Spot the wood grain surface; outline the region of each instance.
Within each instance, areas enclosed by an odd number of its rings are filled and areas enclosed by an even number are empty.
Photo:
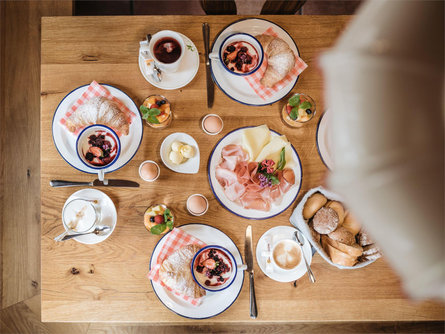
[[[207,321],[196,321],[182,318],[171,312],[157,299],[146,276],[151,253],[159,237],[150,235],[143,226],[143,213],[150,204],[161,202],[173,208],[178,225],[196,222],[215,226],[230,236],[243,253],[245,227],[251,223],[255,245],[262,233],[275,226],[288,224],[292,210],[307,190],[323,183],[326,170],[319,157],[315,142],[316,124],[325,107],[322,94],[322,76],[317,67],[317,55],[332,45],[351,17],[343,16],[269,16],[265,18],[280,24],[297,42],[301,56],[310,66],[301,76],[293,92],[305,92],[317,101],[317,115],[307,126],[297,130],[285,127],[280,120],[279,111],[283,102],[263,107],[248,107],[234,102],[215,87],[215,105],[211,111],[206,108],[206,90],[201,23],[206,21],[210,23],[211,39],[226,25],[241,17],[229,16],[162,16],[137,16],[133,17],[50,17],[42,19],[41,92],[41,263],[42,321],[109,321],[181,324],[232,323],[283,323],[307,321],[372,321],[443,320],[443,306],[432,302],[414,303],[407,300],[403,293],[399,279],[383,259],[361,270],[342,271],[325,263],[318,255],[314,257],[312,267],[318,283],[312,285],[306,277],[300,279],[296,287],[291,283],[278,283],[266,277],[255,263],[256,290],[259,316],[255,321],[249,318],[249,299],[248,284],[244,284],[242,291],[235,303],[224,313]],[[51,124],[53,113],[61,99],[73,89],[94,80],[113,85],[123,90],[139,105],[147,95],[161,93],[171,101],[175,116],[172,125],[163,131],[145,127],[142,145],[132,161],[123,168],[113,173],[111,177],[133,180],[142,184],[139,189],[109,188],[100,189],[113,199],[118,211],[118,222],[114,233],[103,243],[89,246],[72,241],[57,244],[52,239],[62,231],[61,210],[65,201],[76,189],[62,188],[54,189],[49,186],[50,179],[80,180],[89,181],[94,177],[73,169],[60,157],[52,141]],[[264,124],[286,135],[299,153],[303,168],[302,187],[297,201],[283,214],[265,221],[251,221],[237,217],[225,210],[214,198],[207,180],[207,160],[214,145],[226,133],[241,126]],[[145,35],[164,29],[179,31],[191,38],[201,53],[199,73],[187,87],[173,91],[163,91],[148,84],[140,73],[137,62],[139,42]],[[200,172],[195,175],[177,174],[162,166],[160,178],[155,183],[146,183],[138,177],[138,166],[145,159],[156,160],[162,165],[159,154],[160,143],[168,134],[184,130],[198,141],[201,153]],[[197,191],[209,198],[210,210],[202,217],[189,216],[185,207],[186,198]],[[218,136],[206,136],[200,128],[200,119],[209,112],[216,112],[223,117],[225,128]],[[78,275],[71,274],[72,267],[78,269]]]

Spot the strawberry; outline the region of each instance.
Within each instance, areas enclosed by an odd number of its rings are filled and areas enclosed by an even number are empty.
[[[209,269],[214,269],[216,267],[216,263],[214,259],[209,258],[209,259],[206,260],[202,262],[202,265]]]
[[[154,218],[155,223],[158,224],[164,223],[164,216],[162,215],[156,215]]]
[[[95,147],[91,146],[89,149],[89,150],[93,155],[97,157],[101,157],[103,153],[101,149],[99,147]]]

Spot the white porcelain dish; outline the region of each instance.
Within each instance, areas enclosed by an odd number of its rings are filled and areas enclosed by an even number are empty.
[[[257,244],[256,253],[256,257],[258,265],[265,275],[274,280],[280,282],[291,282],[296,280],[300,278],[306,274],[307,270],[303,258],[295,269],[288,271],[280,271],[278,270],[270,272],[266,271],[266,262],[267,258],[262,256],[262,252],[267,251],[267,238],[270,238],[274,236],[281,239],[287,238],[291,239],[296,229],[290,226],[277,226],[270,229],[263,234],[259,240]],[[310,244],[306,238],[303,250],[308,264],[311,264],[312,256],[312,252]]]
[[[334,166],[334,162],[332,154],[330,139],[330,126],[332,114],[328,109],[321,116],[319,122],[317,126],[316,137],[316,142],[318,151],[322,161],[328,169],[333,170]]]
[[[315,188],[310,189],[304,196],[295,209],[290,218],[290,222],[303,233],[307,240],[309,240],[312,246],[320,255],[325,261],[334,266],[340,269],[351,269],[349,270],[358,269],[364,267],[374,262],[375,260],[368,261],[364,262],[360,262],[353,266],[354,267],[343,266],[332,262],[329,256],[321,246],[313,239],[306,220],[303,217],[303,209],[306,202],[309,197],[314,193],[319,192],[329,199],[338,201],[343,203],[343,199],[338,195],[320,186]]]
[[[277,102],[286,96],[293,88],[298,80],[298,76],[282,89],[270,97],[266,98],[265,100],[258,96],[245,79],[241,76],[235,76],[227,72],[224,66],[218,58],[211,60],[211,68],[213,80],[217,85],[227,96],[236,101],[243,104],[257,106],[268,105]],[[240,32],[246,33],[255,36],[264,33],[268,28],[272,27],[279,37],[287,43],[297,57],[299,53],[297,45],[288,32],[275,23],[264,19],[253,18],[239,20],[229,25],[225,28],[217,35],[211,48],[211,52],[218,53],[223,42],[227,37],[235,33]]]
[[[151,282],[154,292],[162,303],[173,312],[184,317],[194,319],[204,319],[213,317],[225,311],[234,303],[241,291],[244,278],[243,271],[239,271],[232,284],[226,290],[212,293],[208,291],[201,304],[197,306],[193,306],[187,303],[160,285],[155,283]],[[220,230],[211,226],[202,224],[189,224],[178,227],[209,245],[218,245],[223,247],[230,251],[238,264],[242,264],[243,260],[237,247],[230,237]],[[150,261],[150,268],[156,264],[156,260],[165,241],[165,236],[159,240],[154,249]]]
[[[87,173],[96,174],[98,171],[87,166],[78,158],[76,144],[77,135],[71,133],[59,122],[70,108],[80,97],[89,85],[84,85],[75,89],[65,96],[59,104],[54,114],[52,124],[52,130],[53,140],[57,150],[64,160],[75,169]],[[120,136],[121,151],[120,155],[114,164],[104,169],[104,173],[109,173],[119,169],[126,165],[135,155],[139,147],[143,137],[143,130],[142,119],[136,105],[128,95],[119,89],[107,84],[100,84],[110,91],[110,93],[121,101],[136,115],[132,120],[128,136]]]
[[[78,198],[90,200],[97,200],[98,202],[97,206],[100,211],[101,218],[97,225],[102,226],[109,226],[110,230],[107,234],[102,235],[88,234],[72,238],[80,243],[87,244],[96,244],[102,242],[108,238],[113,232],[115,228],[117,221],[117,213],[116,208],[113,202],[110,197],[103,192],[96,189],[87,188],[75,192],[65,201],[64,207],[71,201]]]
[[[200,164],[200,153],[198,145],[194,138],[189,135],[185,133],[180,132],[176,132],[171,134],[164,139],[161,145],[160,152],[161,158],[165,166],[170,169],[178,173],[190,174],[194,174],[198,173]],[[178,141],[191,146],[195,149],[195,156],[180,164],[175,164],[170,161],[169,156],[171,150],[171,146],[174,141]]]
[[[220,185],[215,176],[215,169],[221,161],[221,152],[224,147],[230,144],[242,145],[242,132],[244,129],[250,127],[244,127],[232,131],[227,134],[217,143],[210,156],[208,166],[208,179],[213,192],[216,198],[224,208],[238,216],[249,219],[268,219],[284,212],[296,199],[300,190],[302,181],[302,171],[301,162],[297,152],[292,145],[292,155],[295,165],[293,169],[295,176],[295,180],[296,184],[284,195],[282,202],[278,205],[272,203],[271,210],[267,212],[251,209],[244,209],[241,205],[230,200],[225,195],[223,187]],[[282,135],[272,130],[271,130],[270,129],[272,138],[273,137]]]
[[[197,74],[199,67],[199,52],[192,40],[180,33],[178,33],[183,39],[186,46],[185,53],[181,61],[181,64],[176,72],[169,73],[163,72],[162,75],[162,81],[160,82],[155,81],[146,71],[143,56],[139,54],[138,62],[141,73],[145,79],[147,81],[154,86],[166,90],[172,90],[182,88],[191,82]]]

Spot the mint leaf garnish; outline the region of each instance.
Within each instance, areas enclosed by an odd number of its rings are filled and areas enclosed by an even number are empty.
[[[169,229],[170,230],[174,229],[173,228],[173,221],[169,220],[171,221],[167,221],[166,225]]]
[[[148,115],[147,114],[147,118],[146,118],[149,123],[156,124],[160,124],[159,120],[154,116]]]
[[[285,147],[283,147],[280,153],[280,158],[277,164],[277,170],[283,170],[286,164],[285,155]]]
[[[164,222],[167,222],[171,216],[170,211],[168,208],[164,211],[163,217],[164,215]]]
[[[164,224],[159,224],[152,227],[151,227],[150,231],[152,234],[159,235],[166,229],[166,223],[162,223]]]
[[[304,110],[312,108],[312,104],[310,102],[306,101],[303,102],[299,105],[299,109],[304,109]]]
[[[295,95],[291,97],[288,102],[290,106],[295,107],[297,107],[300,102],[300,97],[299,95]]]
[[[146,120],[147,120],[147,122],[154,124],[161,124],[155,116],[159,115],[161,112],[158,108],[149,108],[143,105],[141,105],[140,108],[141,114],[142,112],[142,118]]]
[[[299,114],[298,109],[298,107],[293,107],[291,110],[291,111],[290,115],[289,115],[292,120],[296,120],[297,119]]]

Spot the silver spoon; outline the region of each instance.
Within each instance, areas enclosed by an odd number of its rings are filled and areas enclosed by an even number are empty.
[[[157,63],[153,62],[153,71],[152,76],[157,82],[161,82],[162,78],[162,73],[160,69],[156,64]],[[151,40],[152,37],[151,34],[147,34],[146,36],[147,44],[149,44]],[[146,50],[145,52],[147,52]]]
[[[81,233],[68,235],[63,236],[60,240],[55,240],[58,241],[65,241],[78,236],[85,235],[93,233],[97,235],[101,235],[104,233],[101,233],[111,228],[108,226],[97,226],[93,231],[85,233]]]
[[[302,252],[303,258],[305,262],[309,278],[312,283],[315,283],[315,277],[308,263],[304,254],[304,248],[305,240],[303,236],[299,230],[295,231],[294,236],[295,241],[297,241],[301,248]]]

